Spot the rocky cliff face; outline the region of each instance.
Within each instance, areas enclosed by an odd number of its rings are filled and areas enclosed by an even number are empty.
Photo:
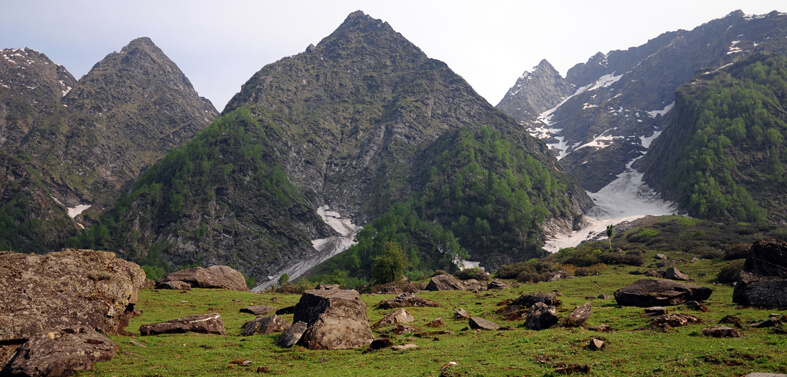
[[[542,60],[537,66],[533,67],[532,71],[525,71],[496,107],[510,115],[523,124],[529,124],[536,121],[542,113],[557,106],[565,98],[572,94],[577,89],[567,79],[563,78],[557,70],[546,60]]]
[[[549,144],[561,159],[561,164],[579,180],[586,189],[595,192],[613,180],[634,160],[646,152],[652,140],[659,135],[663,126],[672,116],[676,89],[690,80],[698,69],[705,67],[720,67],[757,52],[787,53],[785,38],[787,15],[775,12],[760,16],[749,16],[737,11],[721,19],[713,20],[690,31],[681,30],[663,34],[641,46],[596,55],[569,70],[566,80],[578,88],[557,107],[547,112],[536,122],[523,118],[516,119],[528,125],[532,134],[537,135]]]
[[[30,50],[3,50],[0,66],[0,142],[6,175],[0,178],[5,187],[0,207],[0,221],[9,229],[0,238],[0,243],[19,251],[39,251],[57,249],[63,246],[65,239],[78,233],[81,226],[92,222],[91,218],[113,204],[121,194],[121,188],[135,179],[143,169],[159,159],[174,146],[182,144],[208,125],[217,113],[208,101],[198,96],[188,80],[172,61],[146,37],[133,41],[119,53],[110,54],[78,82],[62,67],[53,63],[43,54]]]
[[[332,211],[359,224],[368,223],[396,203],[406,199],[424,184],[420,176],[426,170],[422,154],[444,133],[465,128],[477,130],[486,124],[518,144],[539,164],[566,181],[562,192],[573,200],[571,209],[550,215],[574,217],[590,204],[588,199],[576,183],[565,174],[543,144],[526,134],[514,120],[489,105],[462,79],[441,62],[430,58],[386,23],[359,12],[351,14],[335,32],[302,53],[265,66],[250,79],[228,105],[217,122],[181,151],[190,157],[181,159],[172,154],[140,178],[126,205],[115,213],[115,222],[131,227],[146,237],[128,239],[128,231],[117,228],[119,245],[127,245],[128,254],[147,259],[143,251],[152,244],[159,244],[163,261],[172,265],[197,262],[234,264],[246,273],[264,280],[295,262],[315,253],[309,241],[336,233],[316,216],[316,208],[327,204]],[[152,199],[158,195],[184,201],[179,209]],[[210,172],[202,166],[224,166],[224,176]],[[189,168],[185,161],[205,161]],[[198,183],[186,174],[193,176],[204,176]],[[270,185],[281,187],[280,193],[270,189]]]

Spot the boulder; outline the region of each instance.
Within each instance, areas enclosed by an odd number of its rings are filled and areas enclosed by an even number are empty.
[[[648,277],[660,278],[664,278],[666,274],[664,271],[651,269],[645,272],[644,275]]]
[[[192,286],[188,283],[183,281],[163,281],[158,283],[154,283],[154,287],[157,289],[163,289],[184,290],[190,290]]]
[[[140,332],[143,336],[150,335],[154,335],[170,333],[181,333],[190,332],[225,335],[226,333],[221,316],[217,313],[201,314],[184,317],[168,321],[149,324],[144,324],[140,326]]]
[[[717,323],[722,324],[731,324],[740,329],[742,329],[742,324],[739,318],[736,317],[731,315],[727,315],[717,322]]]
[[[267,315],[276,312],[278,308],[271,306],[249,306],[241,309],[239,312],[244,313],[253,314],[258,316],[263,315]]]
[[[454,314],[454,319],[469,319],[472,317],[471,316],[465,309],[461,308],[454,308],[455,316]]]
[[[597,351],[603,349],[605,345],[605,342],[599,339],[595,338],[591,338],[591,339],[587,347],[587,349],[593,351]]]
[[[712,293],[712,289],[696,285],[685,284],[667,280],[642,279],[616,291],[614,297],[619,305],[628,306],[635,306],[646,307],[655,306],[678,305],[690,300],[701,301],[709,298]]]
[[[752,324],[752,327],[757,328],[777,327],[781,327],[781,323],[778,319],[774,318],[767,318],[769,319]]]
[[[45,331],[34,335],[18,349],[14,357],[0,373],[0,375],[42,376],[69,376],[81,371],[90,370],[97,361],[106,361],[112,359],[116,354],[118,347],[108,338],[100,334],[88,326],[74,326],[51,331]]]
[[[329,289],[331,290],[306,290],[295,308],[293,322],[301,321],[307,323],[307,329],[298,343],[310,349],[351,349],[369,345],[374,338],[368,322],[365,304],[356,290]]]
[[[242,291],[249,291],[244,280],[238,281],[238,274],[242,279],[243,275],[227,266],[212,266],[208,269],[200,267],[191,268],[171,273],[156,281],[156,288],[161,289],[166,289],[170,287],[166,282],[177,281],[187,282],[191,288],[217,288]]]
[[[307,323],[300,321],[294,323],[286,329],[284,331],[277,340],[276,345],[282,348],[289,348],[295,345],[300,339],[307,328]]]
[[[670,267],[666,270],[665,274],[665,278],[672,280],[687,281],[691,280],[688,275],[678,270],[678,269],[674,267]]]
[[[414,321],[414,318],[403,308],[398,308],[384,317],[371,326],[372,329],[375,329],[384,326],[403,323],[409,323]]]
[[[558,323],[558,318],[555,306],[548,305],[542,302],[538,302],[531,306],[531,307],[527,314],[525,324],[526,327],[533,330],[540,330],[549,328]]]
[[[293,306],[289,306],[276,310],[275,313],[277,315],[294,314],[295,306],[296,305],[291,305]]]
[[[575,307],[575,308],[567,318],[566,317],[563,323],[563,326],[568,327],[579,327],[583,325],[588,319],[591,314],[591,303],[585,303],[584,305]]]
[[[749,254],[734,290],[732,299],[735,304],[771,308],[787,307],[787,241],[771,239],[764,239],[754,243],[749,250]]]
[[[510,306],[524,306],[529,308],[535,304],[540,302],[552,306],[559,306],[562,302],[556,298],[557,296],[552,293],[529,293],[521,296],[508,304]]]
[[[494,280],[489,283],[488,282],[487,289],[493,290],[491,289],[508,289],[509,285],[501,281],[497,280]]]
[[[736,329],[731,327],[721,326],[713,326],[702,330],[702,335],[709,336],[718,338],[735,337],[740,337],[743,335],[740,331]]]
[[[241,336],[251,336],[257,334],[263,335],[275,332],[282,332],[291,326],[284,318],[274,314],[270,316],[259,316],[253,320],[245,323],[242,327]]]
[[[440,305],[436,302],[421,297],[410,293],[404,293],[394,298],[385,300],[383,300],[376,306],[381,309],[391,309],[403,307],[439,307]]]
[[[115,257],[114,253],[100,251],[68,249],[43,255],[10,253],[0,253],[0,324],[0,344],[20,343],[46,329],[56,329],[78,326],[83,326],[99,330],[107,334],[123,334],[128,323],[135,315],[134,311],[138,289],[143,286],[146,279],[144,271],[137,265]]]
[[[429,291],[452,290],[465,290],[465,286],[462,282],[452,275],[448,274],[440,274],[442,275],[433,276],[430,280],[425,289]]]
[[[668,311],[666,307],[660,306],[652,306],[654,307],[649,307],[644,309],[643,316],[650,316],[663,315],[668,314]]]
[[[683,314],[679,313],[671,313],[653,319],[652,327],[664,327],[665,324],[671,327],[678,327],[693,324],[698,324],[703,322],[700,318],[690,315]]]
[[[471,317],[469,320],[469,326],[471,329],[494,330],[500,329],[500,326],[493,322],[479,317]]]
[[[377,350],[385,348],[393,347],[393,343],[390,338],[386,337],[380,337],[382,338],[377,338],[372,341],[369,346],[371,350]]]

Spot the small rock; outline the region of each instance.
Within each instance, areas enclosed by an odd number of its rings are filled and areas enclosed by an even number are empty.
[[[191,288],[190,284],[183,281],[166,281],[162,282],[155,283],[155,289],[162,289],[183,290],[190,290]]]
[[[667,279],[674,280],[687,281],[691,280],[688,275],[678,270],[677,268],[673,267],[669,267],[666,271],[665,276]]]
[[[446,274],[440,274],[442,275],[433,276],[430,280],[425,289],[429,291],[450,290],[466,290],[465,286],[462,282],[452,275]]]
[[[528,308],[537,303],[540,302],[550,306],[558,306],[563,303],[555,297],[558,297],[558,293],[531,293],[520,296],[507,305],[512,306],[524,306]]]
[[[590,373],[591,369],[590,365],[570,365],[568,366],[555,368],[555,373],[560,374],[566,374],[583,373],[585,374]]]
[[[282,333],[277,340],[276,345],[282,348],[289,348],[295,345],[300,339],[307,328],[307,323],[300,321],[293,324]]]
[[[380,337],[382,338],[377,338],[373,340],[369,347],[373,350],[377,350],[390,347],[394,345],[390,338],[384,337]]]
[[[327,290],[336,289],[340,289],[340,285],[338,284],[330,284],[320,283],[316,285],[314,289],[321,290]]]
[[[742,324],[739,318],[735,317],[736,316],[727,315],[717,322],[720,324],[732,324],[736,327],[740,329],[742,329]]]
[[[263,315],[267,315],[273,313],[277,311],[277,308],[272,306],[249,306],[239,310],[239,312],[253,314],[257,316]]]
[[[655,257],[655,259],[662,260],[668,260],[668,257],[666,255],[662,254],[656,254]]]
[[[665,277],[665,273],[664,271],[656,270],[649,270],[644,273],[645,276],[659,278],[663,278]]]
[[[590,330],[600,332],[608,333],[612,331],[611,327],[605,324],[603,324],[593,327],[591,327]]]
[[[385,326],[402,323],[409,323],[414,321],[414,318],[403,308],[398,308],[384,317],[371,326],[372,330],[378,328],[382,326]]]
[[[493,322],[484,319],[479,317],[471,317],[469,320],[469,325],[471,329],[495,330],[499,329],[500,326]]]
[[[707,312],[710,310],[704,305],[696,301],[687,301],[686,304],[687,307],[694,310],[698,310],[703,312]]]
[[[508,289],[509,285],[501,281],[497,280],[494,280],[487,285],[487,289]]]
[[[605,345],[604,341],[601,340],[593,337],[587,347],[589,350],[596,351],[601,350]]]
[[[579,327],[583,325],[588,319],[591,314],[591,303],[586,303],[581,306],[577,306],[571,313],[563,322],[563,326],[568,327]]]
[[[418,330],[416,327],[407,325],[397,325],[393,332],[395,333],[393,334],[399,335],[413,333],[417,332]]]
[[[752,327],[757,328],[775,327],[779,327],[781,326],[781,322],[773,318],[768,318],[766,320],[752,324]]]
[[[535,303],[537,304],[532,305],[527,314],[526,319],[525,326],[530,329],[535,330],[540,330],[552,327],[558,322],[558,317],[556,313],[556,307],[548,305],[542,302]]]
[[[403,307],[437,307],[441,306],[437,302],[423,298],[414,294],[408,293],[404,293],[394,298],[385,300],[383,300],[376,306],[381,309],[393,309]]]
[[[678,313],[671,313],[673,314],[668,314],[655,318],[652,325],[654,328],[658,327],[662,327],[663,324],[667,324],[671,327],[676,327],[685,326],[685,325],[702,323],[703,321],[695,316]]]
[[[454,319],[469,319],[471,316],[467,311],[462,308],[455,308],[454,310],[455,314]]]
[[[605,294],[600,294],[596,297],[599,299],[607,300],[611,297]]]
[[[434,320],[430,322],[425,325],[426,327],[430,327],[432,328],[445,326],[445,323],[440,316]]]
[[[644,309],[644,311],[643,315],[648,316],[652,316],[668,314],[668,311],[666,307],[660,306],[652,306],[654,307],[649,307]]]
[[[398,345],[391,347],[394,350],[401,351],[413,349],[418,349],[418,345],[410,343],[407,344],[399,345]]]
[[[702,330],[702,335],[709,336],[718,338],[731,337],[741,337],[742,333],[738,330],[734,328],[730,327],[722,326],[713,326]]]
[[[241,336],[251,336],[258,333],[261,335],[277,332],[282,332],[291,326],[289,324],[284,318],[274,314],[270,316],[259,316],[253,320],[245,323],[242,328]]]
[[[294,314],[295,306],[295,305],[286,307],[276,310],[275,314],[277,315]]]

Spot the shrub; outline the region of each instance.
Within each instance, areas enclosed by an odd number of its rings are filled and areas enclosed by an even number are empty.
[[[546,272],[540,272],[542,273],[534,272],[526,272],[524,271],[517,275],[516,280],[520,282],[529,282],[534,283],[547,281],[554,276],[554,273]]]
[[[553,272],[556,268],[551,264],[536,260],[532,260],[527,262],[520,262],[509,265],[501,266],[496,273],[497,278],[510,279],[519,278],[522,273],[531,274],[546,272]]]
[[[747,258],[749,254],[749,250],[751,246],[750,244],[742,243],[737,243],[728,246],[724,253],[724,259],[728,260],[743,259]]]
[[[490,276],[486,272],[481,269],[476,267],[477,268],[471,268],[465,269],[458,271],[453,275],[462,280],[475,279],[480,281],[484,281],[489,280]]]
[[[629,234],[626,238],[629,242],[636,243],[643,243],[647,241],[647,240],[656,236],[659,234],[659,231],[655,229],[641,229],[637,233]]]
[[[725,284],[729,284],[737,282],[740,277],[740,272],[743,267],[744,261],[742,260],[736,260],[731,262],[720,270],[717,276],[717,282]]]
[[[596,275],[602,270],[606,269],[606,265],[602,263],[590,266],[579,268],[574,272],[574,276],[582,277],[585,276],[591,276]]]

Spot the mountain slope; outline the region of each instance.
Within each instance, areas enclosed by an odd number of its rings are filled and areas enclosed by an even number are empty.
[[[599,53],[569,70],[565,79],[577,88],[555,109],[545,113],[541,119],[534,121],[530,116],[516,119],[554,148],[561,158],[561,164],[579,180],[586,189],[596,192],[616,178],[635,159],[643,155],[652,141],[671,117],[675,99],[674,91],[693,77],[696,70],[706,67],[719,67],[758,52],[787,53],[787,14],[774,12],[761,16],[749,16],[737,11],[721,19],[713,20],[690,31],[681,30],[662,34],[643,45],[623,51],[617,50],[607,54]]]
[[[692,82],[681,87],[676,94],[675,116],[642,161],[646,181],[666,196],[676,201],[692,216],[719,221],[737,221],[787,223],[787,206],[784,202],[784,186],[787,182],[784,170],[787,159],[784,152],[787,135],[787,111],[784,106],[787,95],[787,56],[758,54],[721,69],[700,73]]]
[[[135,190],[103,225],[108,232],[108,238],[121,254],[146,262],[145,250],[152,245],[161,245],[161,262],[174,266],[195,262],[236,264],[240,270],[263,281],[276,276],[297,261],[319,255],[309,241],[338,234],[316,215],[316,209],[326,205],[334,212],[359,224],[369,223],[398,202],[406,201],[426,185],[430,149],[439,154],[435,143],[444,135],[464,129],[475,132],[487,126],[563,184],[545,196],[559,195],[568,198],[547,217],[564,217],[570,222],[591,204],[585,194],[548,153],[546,146],[529,136],[509,117],[486,103],[470,86],[443,63],[430,58],[385,23],[356,11],[333,33],[302,53],[266,66],[256,73],[229,103],[218,121],[191,143],[203,143],[206,147],[185,146],[189,158],[168,157],[145,173],[135,186]],[[279,208],[246,201],[246,196],[270,196],[270,186],[284,188],[285,205]],[[162,201],[146,199],[149,195],[183,199],[183,206],[176,209]],[[212,221],[216,206],[223,206],[222,219],[234,219],[218,225]],[[202,166],[226,167],[225,177],[217,176]],[[274,243],[256,245],[256,241],[273,237]],[[139,239],[128,233],[123,229],[139,230]],[[529,233],[522,230],[520,242],[524,244]],[[270,184],[252,179],[258,173]],[[537,245],[527,251],[534,256]],[[232,242],[220,242],[231,235]],[[217,139],[232,137],[224,143]],[[184,171],[182,180],[176,172]]]

